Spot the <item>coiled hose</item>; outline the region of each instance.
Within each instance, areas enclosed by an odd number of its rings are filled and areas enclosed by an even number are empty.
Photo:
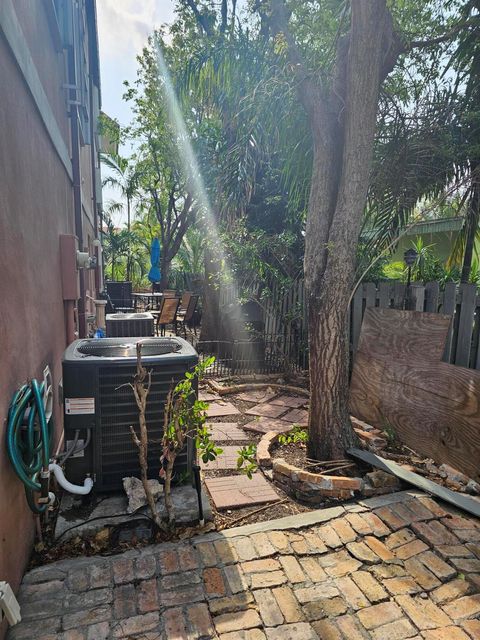
[[[34,379],[30,383],[22,386],[13,396],[9,409],[6,438],[8,456],[17,475],[24,485],[27,501],[30,508],[35,514],[41,514],[48,508],[49,498],[48,494],[50,449],[53,429],[50,417],[46,414],[47,397],[51,392],[51,387],[47,387],[47,381],[40,383]],[[36,500],[34,494],[41,492],[40,502]]]

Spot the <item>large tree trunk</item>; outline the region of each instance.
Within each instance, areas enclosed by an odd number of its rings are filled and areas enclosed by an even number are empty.
[[[344,450],[355,443],[354,434],[349,424],[348,398],[345,392],[349,385],[348,366],[348,346],[346,314],[338,309],[337,300],[327,299],[326,295],[322,295],[309,307],[310,345],[310,387],[311,391],[310,408],[310,436],[308,446],[308,456],[319,461],[344,458]],[[324,291],[331,296],[332,291]]]
[[[216,341],[221,340],[223,334],[220,315],[219,293],[218,280],[221,267],[214,253],[210,247],[206,246],[204,253],[204,274],[205,272],[202,301],[202,316],[200,336],[200,341]]]
[[[160,261],[161,265],[160,269],[161,273],[160,288],[163,292],[163,290],[168,288],[168,283],[169,275],[170,271],[171,261],[167,258],[166,253],[162,253]]]
[[[307,221],[304,269],[309,313],[311,404],[310,402],[308,456],[320,460],[342,458],[345,451],[355,440],[348,413],[349,384],[348,380],[349,358],[348,312],[349,300],[354,283],[356,251],[367,194],[375,133],[379,91],[384,77],[389,70],[386,65],[394,38],[391,19],[384,0],[352,0],[351,30],[348,36],[339,43],[333,85],[328,96],[319,91],[318,99],[312,99],[311,87],[304,87],[314,141],[314,163]]]

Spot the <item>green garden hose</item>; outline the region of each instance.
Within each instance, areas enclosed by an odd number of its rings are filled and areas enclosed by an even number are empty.
[[[14,393],[9,409],[6,435],[8,456],[17,475],[24,485],[27,501],[31,510],[38,515],[42,513],[48,508],[48,492],[50,449],[52,430],[51,419],[46,413],[47,398],[51,391],[51,387],[47,387],[47,380],[41,383],[34,379],[30,383],[24,385]],[[41,493],[41,504],[35,498],[35,493]]]

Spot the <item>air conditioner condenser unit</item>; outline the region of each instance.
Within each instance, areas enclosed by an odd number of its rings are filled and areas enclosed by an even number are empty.
[[[89,446],[66,460],[66,474],[71,482],[83,482],[86,474],[91,474],[94,480],[94,491],[122,490],[122,478],[129,476],[140,477],[137,448],[133,443],[130,428],[131,424],[139,433],[138,410],[131,385],[136,369],[136,343],[142,341],[142,363],[152,373],[151,386],[148,398],[146,415],[149,437],[148,460],[150,478],[158,477],[164,421],[164,411],[167,394],[198,362],[198,356],[194,348],[180,337],[154,338],[129,337],[125,338],[86,339],[74,341],[64,353],[63,362],[64,425],[67,450],[77,436],[78,448],[90,437]],[[189,442],[186,450],[178,456],[175,471],[177,477],[190,470],[193,457],[193,443]]]
[[[145,312],[143,313],[115,313],[106,315],[106,332],[108,337],[127,337],[131,336],[140,337],[140,336],[151,337],[154,335],[154,316],[150,313]]]

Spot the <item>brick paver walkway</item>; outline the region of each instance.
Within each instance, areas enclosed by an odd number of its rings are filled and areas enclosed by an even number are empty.
[[[250,479],[245,475],[239,475],[208,478],[205,481],[208,491],[215,498],[215,504],[218,509],[237,508],[278,501],[280,499],[272,483],[266,480],[263,474],[259,473],[254,473]]]
[[[242,445],[234,446],[230,444],[232,440],[248,445],[252,440],[251,431],[258,433],[271,431],[288,432],[295,421],[306,423],[307,411],[298,408],[307,405],[308,398],[281,394],[268,388],[243,393],[237,397],[255,406],[240,411],[233,403],[221,400],[211,403],[207,412],[209,419],[218,418],[231,419],[239,422],[238,427],[235,422],[208,423],[214,440],[221,445],[223,452],[213,461],[201,464],[206,477],[206,485],[213,503],[218,510],[259,504],[279,500],[278,495],[272,486],[260,472],[255,473],[252,481],[239,477],[237,468],[238,452]],[[228,472],[222,479],[210,477],[210,472],[214,473],[219,471]],[[247,424],[240,424],[246,415],[256,417]],[[205,397],[207,391],[202,391]]]
[[[119,638],[142,640],[195,640],[217,638],[224,640],[399,640],[410,637],[419,640],[464,640],[480,638],[480,522],[457,514],[427,497],[407,492],[373,499],[350,506],[327,509],[196,538],[192,540],[153,546],[109,558],[71,559],[35,569],[26,575],[19,595],[24,622],[11,630],[8,640],[101,640]]]
[[[219,401],[210,403],[209,407],[206,412],[207,417],[211,418],[216,417],[222,417],[232,415],[239,415],[240,411],[230,402]]]
[[[200,461],[201,468],[205,470],[237,470],[237,465],[239,446],[230,445],[224,446],[222,444],[222,454],[216,457],[215,460],[206,462]]]
[[[248,435],[234,423],[220,422],[215,423],[207,423],[206,426],[211,434],[211,438],[216,442],[243,441],[248,441]]]

